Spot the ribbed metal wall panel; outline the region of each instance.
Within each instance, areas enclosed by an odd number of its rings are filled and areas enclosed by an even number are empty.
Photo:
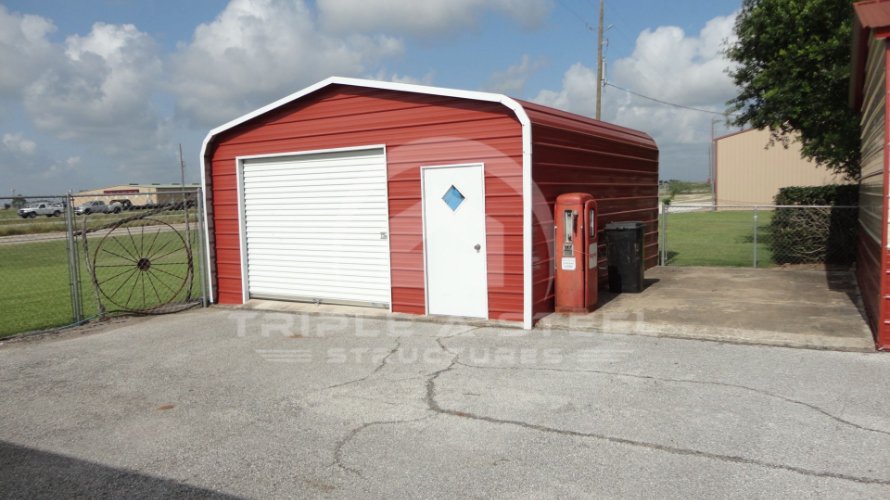
[[[885,147],[887,140],[885,136],[886,104],[886,40],[872,38],[869,44],[869,54],[867,62],[860,123],[861,137],[861,174],[859,200],[859,220],[862,230],[880,245],[882,240],[883,229],[886,219],[884,212],[885,154]]]
[[[886,239],[888,219],[887,208],[887,185],[888,153],[887,148],[890,126],[887,122],[888,43],[886,39],[870,36],[864,74],[860,125],[862,165],[859,198],[859,241],[857,252],[856,275],[871,328],[876,338],[878,348],[890,349],[890,276],[890,253],[886,247]]]
[[[771,135],[768,130],[750,129],[715,139],[716,195],[717,206],[760,205],[771,205],[780,188],[791,186],[818,186],[832,184],[843,184],[849,182],[845,178],[801,156],[801,147],[799,142],[793,141],[786,147],[780,144],[770,145]]]
[[[643,221],[646,225],[645,246],[644,251],[647,268],[657,265],[658,233],[658,151],[653,139],[644,133],[529,103],[522,103],[532,123],[533,160],[533,312],[536,320],[554,310],[553,277],[553,222],[552,217],[556,196],[569,192],[588,192],[597,199],[599,212],[599,276],[601,285],[607,280],[603,229],[607,223],[615,221]]]
[[[219,135],[208,150],[217,289],[219,303],[242,303],[241,266],[238,221],[238,201],[235,165],[237,157],[352,147],[380,144],[386,144],[390,227],[392,304],[394,312],[425,314],[420,173],[420,166],[483,162],[485,166],[489,297],[489,318],[520,322],[523,318],[522,200],[522,129],[513,112],[499,104],[384,90],[333,85],[254,119]]]

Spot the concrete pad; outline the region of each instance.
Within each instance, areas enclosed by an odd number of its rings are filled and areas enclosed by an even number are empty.
[[[44,339],[0,342],[0,488],[6,497],[122,497],[173,496],[263,498],[326,497],[366,498],[449,497],[762,498],[766,497],[887,498],[890,494],[890,399],[883,397],[890,372],[890,355],[806,350],[601,333],[548,330],[533,331],[423,322],[213,308],[95,328],[86,334],[72,331]]]
[[[803,269],[765,269],[710,267],[657,267],[646,272],[648,287],[641,293],[608,294],[601,290],[600,307],[592,313],[581,315],[555,314],[545,317],[537,328],[579,331],[616,332],[646,335],[808,348],[856,351],[874,351],[874,341],[864,315],[857,286],[852,272]]]
[[[503,321],[449,316],[421,316],[409,314],[391,312],[389,309],[376,307],[365,307],[352,305],[320,304],[306,302],[260,299],[250,299],[245,304],[238,306],[230,306],[236,309],[289,313],[320,316],[339,316],[351,318],[384,319],[415,322],[417,321],[441,324],[457,324],[479,326],[495,326],[511,328],[522,328],[522,322]]]

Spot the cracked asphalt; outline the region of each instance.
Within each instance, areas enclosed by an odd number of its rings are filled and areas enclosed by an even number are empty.
[[[664,497],[762,497],[799,496],[885,498],[890,497],[890,355],[806,350],[624,335],[537,330],[532,332],[456,324],[284,314],[216,308],[154,318],[130,320],[34,340],[0,343],[0,497],[50,496],[341,497]]]

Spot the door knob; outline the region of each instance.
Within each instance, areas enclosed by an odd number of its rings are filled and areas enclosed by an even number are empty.
[[[474,247],[474,248],[477,252],[478,253],[481,249],[481,245],[477,243]]]

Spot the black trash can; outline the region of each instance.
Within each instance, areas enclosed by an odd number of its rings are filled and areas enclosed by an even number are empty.
[[[645,224],[641,222],[618,222],[606,224],[605,231],[607,250],[609,291],[616,293],[628,292],[639,293],[644,289],[644,246]]]

